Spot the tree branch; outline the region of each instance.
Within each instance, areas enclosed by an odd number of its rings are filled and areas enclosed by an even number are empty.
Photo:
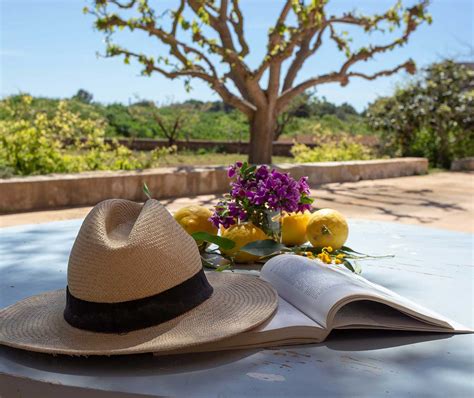
[[[236,34],[239,41],[241,47],[241,51],[239,52],[239,56],[243,58],[248,55],[250,50],[244,35],[243,16],[238,3],[239,0],[232,0],[232,13],[236,15],[237,20],[234,20],[231,15],[230,21],[233,26],[235,34]]]
[[[355,72],[350,72],[349,69],[355,64],[361,61],[366,61],[378,53],[383,53],[393,49],[406,43],[409,37],[416,29],[419,23],[418,18],[421,6],[422,10],[429,3],[423,0],[421,3],[408,9],[405,14],[405,22],[406,26],[402,36],[394,40],[386,45],[372,46],[368,48],[362,48],[348,57],[348,59],[342,66],[339,71],[311,78],[292,88],[290,83],[291,79],[284,87],[283,92],[277,102],[277,111],[281,112],[293,98],[302,93],[307,89],[316,85],[333,82],[338,82],[343,86],[347,85],[350,77],[359,77],[372,80],[378,77],[391,75],[402,69],[406,69],[410,73],[414,73],[415,67],[413,61],[410,60],[391,69],[385,70],[371,75]],[[333,17],[326,22],[331,32],[331,38],[335,41],[340,50],[347,50],[347,45],[344,40],[337,36],[332,25],[334,23],[346,23],[359,25],[368,30],[376,28],[378,22],[388,19],[393,19],[398,20],[392,13],[388,12],[386,14],[370,19],[362,17],[357,18],[350,14],[337,18]],[[304,54],[299,56],[304,59]]]
[[[265,105],[266,99],[264,93],[256,81],[252,79],[251,73],[246,64],[244,63],[236,50],[228,24],[227,10],[228,2],[223,0],[219,9],[219,17],[208,14],[209,20],[209,24],[218,34],[222,44],[221,46],[211,44],[221,56],[224,61],[229,65],[229,72],[225,75],[233,81],[241,94],[245,99],[261,106]],[[199,15],[200,9],[208,3],[201,0],[187,0],[195,14]],[[200,40],[206,40],[201,34]]]
[[[285,91],[292,87],[299,71],[300,71],[305,61],[310,57],[315,54],[322,44],[322,37],[328,25],[327,23],[323,23],[316,40],[312,47],[310,49],[310,44],[313,37],[309,37],[305,38],[302,42],[299,50],[296,54],[294,59],[289,68],[286,75],[283,86],[283,91]]]

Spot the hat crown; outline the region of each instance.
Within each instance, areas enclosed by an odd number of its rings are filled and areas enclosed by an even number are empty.
[[[102,303],[115,303],[135,300],[155,295],[167,290],[189,279],[202,268],[199,251],[193,238],[183,230],[162,204],[152,199],[143,204],[121,199],[110,199],[102,202],[95,206],[84,220],[71,252],[68,267],[68,285],[70,293],[77,298],[88,301]]]

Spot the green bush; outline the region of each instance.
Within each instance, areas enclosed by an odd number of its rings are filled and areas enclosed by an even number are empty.
[[[149,157],[143,154],[134,154],[127,148],[116,143],[110,144],[104,143],[105,129],[104,121],[81,118],[79,114],[69,111],[65,102],[58,102],[56,109],[48,112],[42,111],[35,111],[31,108],[32,98],[24,94],[19,102],[17,97],[12,99],[8,98],[0,102],[0,113],[4,116],[0,123],[0,167],[3,175],[14,174],[25,175],[102,170],[133,169],[149,167],[163,154],[159,151],[154,151]],[[166,149],[167,154],[171,150]]]
[[[390,155],[412,156],[423,156],[429,158],[432,166],[448,168],[453,159],[474,156],[474,71],[463,65],[450,61],[445,61],[428,66],[419,77],[406,86],[397,90],[393,96],[381,98],[370,105],[367,114],[368,120],[372,128],[382,131],[387,151]]]
[[[296,162],[301,163],[333,161],[364,160],[373,158],[373,155],[370,149],[358,143],[352,142],[348,140],[343,140],[339,142],[325,143],[318,147],[310,148],[303,144],[294,144],[291,150],[291,152],[294,157]]]

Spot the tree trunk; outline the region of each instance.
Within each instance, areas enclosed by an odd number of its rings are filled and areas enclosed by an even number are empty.
[[[451,164],[451,159],[448,134],[450,134],[445,131],[437,130],[437,134],[439,138],[438,150],[437,159],[438,166],[444,168],[449,169]]]
[[[271,164],[272,158],[272,150],[273,138],[276,122],[276,117],[267,109],[260,109],[255,112],[253,117],[250,121],[250,135],[249,158],[249,163],[254,164]]]

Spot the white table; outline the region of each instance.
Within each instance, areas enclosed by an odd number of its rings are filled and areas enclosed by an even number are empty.
[[[334,333],[322,344],[293,347],[160,357],[149,355],[103,358],[77,358],[36,354],[0,346],[0,396],[41,396],[76,397],[128,397],[140,394],[156,396],[367,396],[375,397],[392,396],[468,397],[474,394],[474,336],[378,331],[340,331]],[[473,235],[408,225],[352,220],[350,224],[351,233],[348,245],[363,252],[374,254],[396,253],[396,257],[363,263],[364,276],[472,328],[473,323]],[[68,255],[81,221],[76,220],[0,229],[0,308],[31,295],[65,286]]]

